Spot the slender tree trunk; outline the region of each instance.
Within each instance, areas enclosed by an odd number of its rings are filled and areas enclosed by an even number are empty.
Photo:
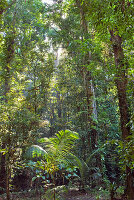
[[[1,160],[0,165],[0,187],[2,188],[6,188],[6,161],[5,154],[4,156],[1,152],[0,158],[0,162]],[[5,149],[6,146],[4,141],[2,144],[2,149]]]
[[[57,106],[58,114],[58,118],[61,119],[62,115],[61,102],[60,96],[60,92],[58,90],[56,95],[57,101]]]
[[[83,58],[83,67],[82,71],[83,75],[83,79],[85,88],[85,92],[87,103],[87,116],[88,128],[87,133],[88,133],[87,137],[88,141],[88,151],[92,150],[93,151],[97,149],[98,147],[98,134],[96,128],[96,123],[94,119],[95,117],[95,120],[97,116],[96,105],[94,101],[95,97],[94,91],[93,89],[92,74],[87,68],[87,67],[90,63],[91,58],[92,60],[91,52],[87,51],[87,52]],[[85,4],[79,0],[76,0],[77,7],[78,7],[80,11],[81,21],[82,32],[83,32],[82,38],[87,39],[89,38],[88,24],[86,18],[85,11],[84,13]],[[95,157],[96,161],[95,165],[101,170],[101,158],[99,152]],[[100,184],[101,182],[101,178],[98,178],[96,184]]]
[[[98,134],[96,128],[96,122],[95,124],[93,117],[94,119],[94,108],[93,104],[94,105],[93,101],[94,97],[93,90],[92,81],[91,72],[87,71],[86,70],[86,75],[85,88],[87,100],[87,108],[88,112],[87,116],[88,116],[89,127],[90,129],[89,134],[89,138],[91,142],[92,151],[93,149],[94,151],[97,147]]]
[[[118,95],[119,104],[120,114],[120,119],[122,135],[122,139],[127,142],[128,140],[128,138],[127,138],[130,134],[130,128],[128,124],[129,122],[129,111],[127,101],[126,89],[127,87],[127,74],[126,76],[127,70],[124,61],[124,55],[122,45],[122,38],[118,35],[116,33],[115,35],[113,30],[110,30],[111,38],[113,45],[113,49],[115,62],[116,70],[115,81],[117,89]],[[134,197],[134,193],[132,179],[132,174],[131,170],[127,165],[126,168],[126,192],[128,196],[128,198],[132,200]]]
[[[62,107],[62,102],[60,96],[60,92],[58,91],[56,91],[57,105],[58,121],[59,121],[58,130],[59,132],[62,128],[63,130],[63,124],[62,121],[63,123],[62,114],[63,116]]]
[[[36,115],[37,111],[37,93],[36,88],[37,90],[36,85],[36,66],[35,66],[33,71],[34,75],[34,112]]]
[[[1,169],[0,173],[1,171],[0,176],[0,187],[2,187],[7,190],[8,186],[7,188],[7,169],[6,164],[7,166],[6,161],[6,155],[1,154]],[[10,72],[8,64],[5,66],[5,76],[4,91],[4,95],[5,103],[8,103],[7,96],[8,91],[9,93],[9,78]],[[7,145],[6,146],[6,141],[2,141],[2,149],[6,149]],[[8,59],[7,60],[8,62]]]
[[[8,105],[8,100],[7,95],[10,89],[9,83],[10,75],[10,67],[9,69],[10,62],[10,58],[7,59],[8,62],[6,67],[6,71],[7,73],[5,79],[5,101]],[[6,156],[6,163],[5,161],[6,172],[5,176],[6,182],[6,188],[7,200],[10,200],[10,195],[9,180],[9,155],[7,155]],[[10,142],[9,144],[7,140],[7,145],[5,146],[9,147],[10,146]],[[7,137],[9,141],[9,137],[11,136],[7,136]],[[9,150],[8,149],[8,154],[9,154]]]
[[[7,198],[7,200],[10,200],[10,196],[9,181],[9,153],[10,145],[9,141],[6,141],[7,143],[6,145],[4,141],[4,143],[5,149],[9,147],[8,151],[9,152],[4,155],[1,155],[5,158],[3,158],[3,162],[2,164],[3,168],[2,171],[4,170],[5,173],[3,178],[4,178],[3,180],[5,183]],[[5,99],[5,103],[8,103],[8,100],[7,95],[10,89],[9,83],[10,75],[10,71],[8,63],[6,67],[6,71],[5,82],[5,89],[4,93]],[[9,137],[11,136],[7,136],[8,140],[9,140]]]
[[[10,188],[9,186],[10,182],[9,184],[10,180],[10,168],[9,163],[7,163],[6,170],[6,188],[7,200],[10,200]]]
[[[92,58],[91,57],[91,53],[87,52],[85,56],[83,58],[83,68],[82,70],[84,83],[85,87],[85,91],[87,102],[87,118],[89,126],[88,129],[88,146],[93,148],[91,149],[94,150],[98,147],[97,146],[98,135],[95,126],[96,128],[96,125],[94,119],[93,121],[94,115],[96,119],[96,112],[94,106],[94,96],[92,80],[92,76],[91,72],[87,69],[87,65],[89,65]],[[86,18],[84,10],[84,2],[82,5],[80,0],[76,0],[77,7],[79,8],[80,12],[81,20],[81,24],[83,35],[82,37],[85,39],[88,39],[89,37],[88,27]]]
[[[5,104],[8,104],[8,96],[7,96],[9,92],[10,88],[10,67],[14,54],[14,32],[10,31],[12,32],[7,33],[7,37],[5,39],[5,46],[6,48],[4,54],[5,52],[5,65],[3,70],[4,70],[5,79],[4,86],[4,92]],[[4,187],[5,187],[7,196],[7,200],[10,200],[10,192],[9,185],[10,169],[9,171],[10,159],[9,155],[10,153],[10,145],[11,147],[10,140],[10,134],[9,136],[7,132],[6,139],[6,141],[5,142],[5,137],[2,142],[2,146],[4,149],[8,149],[8,153],[5,154],[7,155],[1,155],[1,175],[0,177]],[[10,131],[10,127],[6,126],[9,128],[7,128],[8,132]]]
[[[50,119],[50,126],[51,124],[50,129],[50,135],[51,137],[54,133],[53,122],[54,124],[54,103],[51,99],[50,101],[50,106],[51,110]]]

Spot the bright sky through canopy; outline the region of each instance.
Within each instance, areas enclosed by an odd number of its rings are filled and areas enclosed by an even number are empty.
[[[53,0],[42,0],[43,3],[52,4],[53,2]]]

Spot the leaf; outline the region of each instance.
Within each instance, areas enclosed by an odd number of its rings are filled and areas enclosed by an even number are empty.
[[[33,176],[32,181],[34,181],[38,178],[36,177],[34,177]]]
[[[40,157],[44,157],[47,153],[43,148],[37,145],[33,145],[28,148],[27,149],[24,155],[25,158],[28,159],[33,159],[35,157],[39,158]]]
[[[47,178],[44,176],[42,176],[42,179],[45,180]]]

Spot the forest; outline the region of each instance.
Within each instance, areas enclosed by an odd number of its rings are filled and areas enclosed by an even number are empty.
[[[134,4],[133,0],[10,0],[0,0],[0,200],[98,200],[134,200],[134,66]]]

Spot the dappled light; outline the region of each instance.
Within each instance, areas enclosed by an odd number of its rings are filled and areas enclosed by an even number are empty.
[[[133,22],[133,14],[134,6],[132,0],[64,0],[0,0],[0,7],[0,200],[134,200],[134,78],[134,69]]]

